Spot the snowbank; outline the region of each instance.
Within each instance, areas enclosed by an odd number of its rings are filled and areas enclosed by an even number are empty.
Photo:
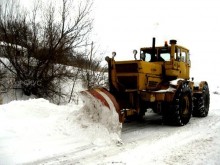
[[[114,144],[120,140],[120,136],[121,124],[116,120],[116,114],[108,109],[101,106],[98,102],[91,107],[88,101],[84,107],[71,104],[64,106],[57,106],[44,99],[32,99],[24,101],[13,101],[7,104],[0,105],[0,164],[13,164],[29,162],[33,162],[33,161],[71,151],[77,150],[77,148],[91,144],[95,146]],[[110,120],[114,120],[116,128],[111,126]],[[104,111],[100,111],[101,108]],[[94,116],[98,115],[98,117]]]

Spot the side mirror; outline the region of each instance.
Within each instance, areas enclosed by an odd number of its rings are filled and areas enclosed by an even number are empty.
[[[137,50],[133,50],[133,52],[135,60],[137,60],[136,54],[137,56]]]
[[[105,59],[108,63],[110,59],[110,57],[108,56],[106,56]]]
[[[116,52],[112,52],[112,57],[113,59],[116,55]]]

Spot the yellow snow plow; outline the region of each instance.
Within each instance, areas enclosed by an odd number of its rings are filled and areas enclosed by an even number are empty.
[[[102,88],[85,91],[80,92],[85,96],[91,95],[102,103],[104,106],[109,107],[113,105],[119,116],[120,122],[124,122],[127,119],[142,119],[148,109],[152,109],[156,113],[162,116],[163,122],[174,125],[179,125],[181,126],[187,124],[192,116],[201,117],[206,117],[208,114],[210,101],[210,97],[208,83],[204,81],[195,84],[192,78],[190,81],[190,70],[191,64],[189,50],[183,46],[177,45],[177,40],[170,40],[170,44],[166,43],[162,46],[155,46],[155,38],[153,38],[152,47],[145,47],[140,49],[140,55],[137,60],[137,50],[133,51],[135,59],[136,60],[118,61],[113,60],[117,53],[113,52],[112,58],[106,56],[106,59],[108,66],[109,90]]]

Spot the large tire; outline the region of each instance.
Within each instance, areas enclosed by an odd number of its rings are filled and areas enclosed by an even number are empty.
[[[210,99],[209,88],[207,83],[205,83],[202,90],[202,93],[196,93],[193,95],[194,99],[193,104],[194,102],[193,113],[192,115],[195,117],[205,117],[207,116],[209,111]]]
[[[164,122],[173,125],[182,126],[187,124],[189,121],[192,115],[192,108],[193,110],[192,101],[192,91],[187,82],[181,82],[174,96],[172,104],[167,113],[163,114],[163,116]]]

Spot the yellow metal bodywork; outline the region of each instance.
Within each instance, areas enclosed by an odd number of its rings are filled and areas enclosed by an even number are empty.
[[[148,88],[149,86],[149,82],[157,82],[157,84],[161,82],[162,68],[163,67],[159,64],[155,63],[151,63],[139,60],[134,60],[130,61],[114,61],[114,66],[112,70],[112,82],[116,85],[114,85],[117,89],[121,88],[119,87],[121,83],[119,77],[124,77],[129,79],[133,77],[136,77],[137,79],[137,83],[136,81],[137,87],[135,90],[144,90]],[[125,64],[129,65],[136,64],[137,66],[137,70],[135,71],[129,71],[129,67],[126,71],[126,67],[123,71],[124,72],[118,72],[116,67],[115,66],[120,65],[127,65]]]
[[[187,80],[189,79],[190,75],[190,63],[189,50],[187,48],[177,45],[171,45],[171,59],[170,61],[166,61],[165,64],[166,75],[171,77],[180,78]],[[184,57],[183,55],[184,53]]]
[[[143,104],[149,104],[146,106],[155,105],[161,108],[161,103],[166,102],[172,103],[177,87],[178,89],[178,83],[171,88],[170,81],[178,79],[189,80],[190,74],[190,63],[189,50],[172,42],[170,46],[166,46],[154,47],[155,55],[156,58],[159,59],[160,53],[164,53],[170,57],[164,61],[158,60],[150,61],[142,60],[144,59],[137,60],[115,61],[114,58],[108,58],[110,83],[110,91],[116,98],[121,108],[122,109],[126,109],[124,116],[129,116],[140,112],[141,105],[143,108]],[[147,52],[151,52],[151,46],[146,48],[141,48],[140,51]],[[193,83],[188,81],[191,88],[193,89]]]
[[[170,60],[162,62],[161,61],[151,62],[144,61],[140,60],[120,61],[116,61],[115,62],[113,58],[111,64],[112,64],[111,69],[112,82],[116,89],[120,90],[120,86],[124,87],[128,90],[135,90],[139,91],[144,90],[158,90],[162,87],[159,86],[164,79],[170,80],[174,80],[180,78],[187,80],[189,79],[190,69],[189,50],[181,46],[176,45],[171,43],[170,50],[171,50],[170,55]],[[127,89],[125,84],[129,84],[136,83],[137,84],[130,85]],[[161,49],[164,47],[156,47],[156,49]],[[134,82],[130,79],[136,79],[136,81]],[[142,49],[147,49],[146,47]],[[181,55],[184,53],[184,56]]]

